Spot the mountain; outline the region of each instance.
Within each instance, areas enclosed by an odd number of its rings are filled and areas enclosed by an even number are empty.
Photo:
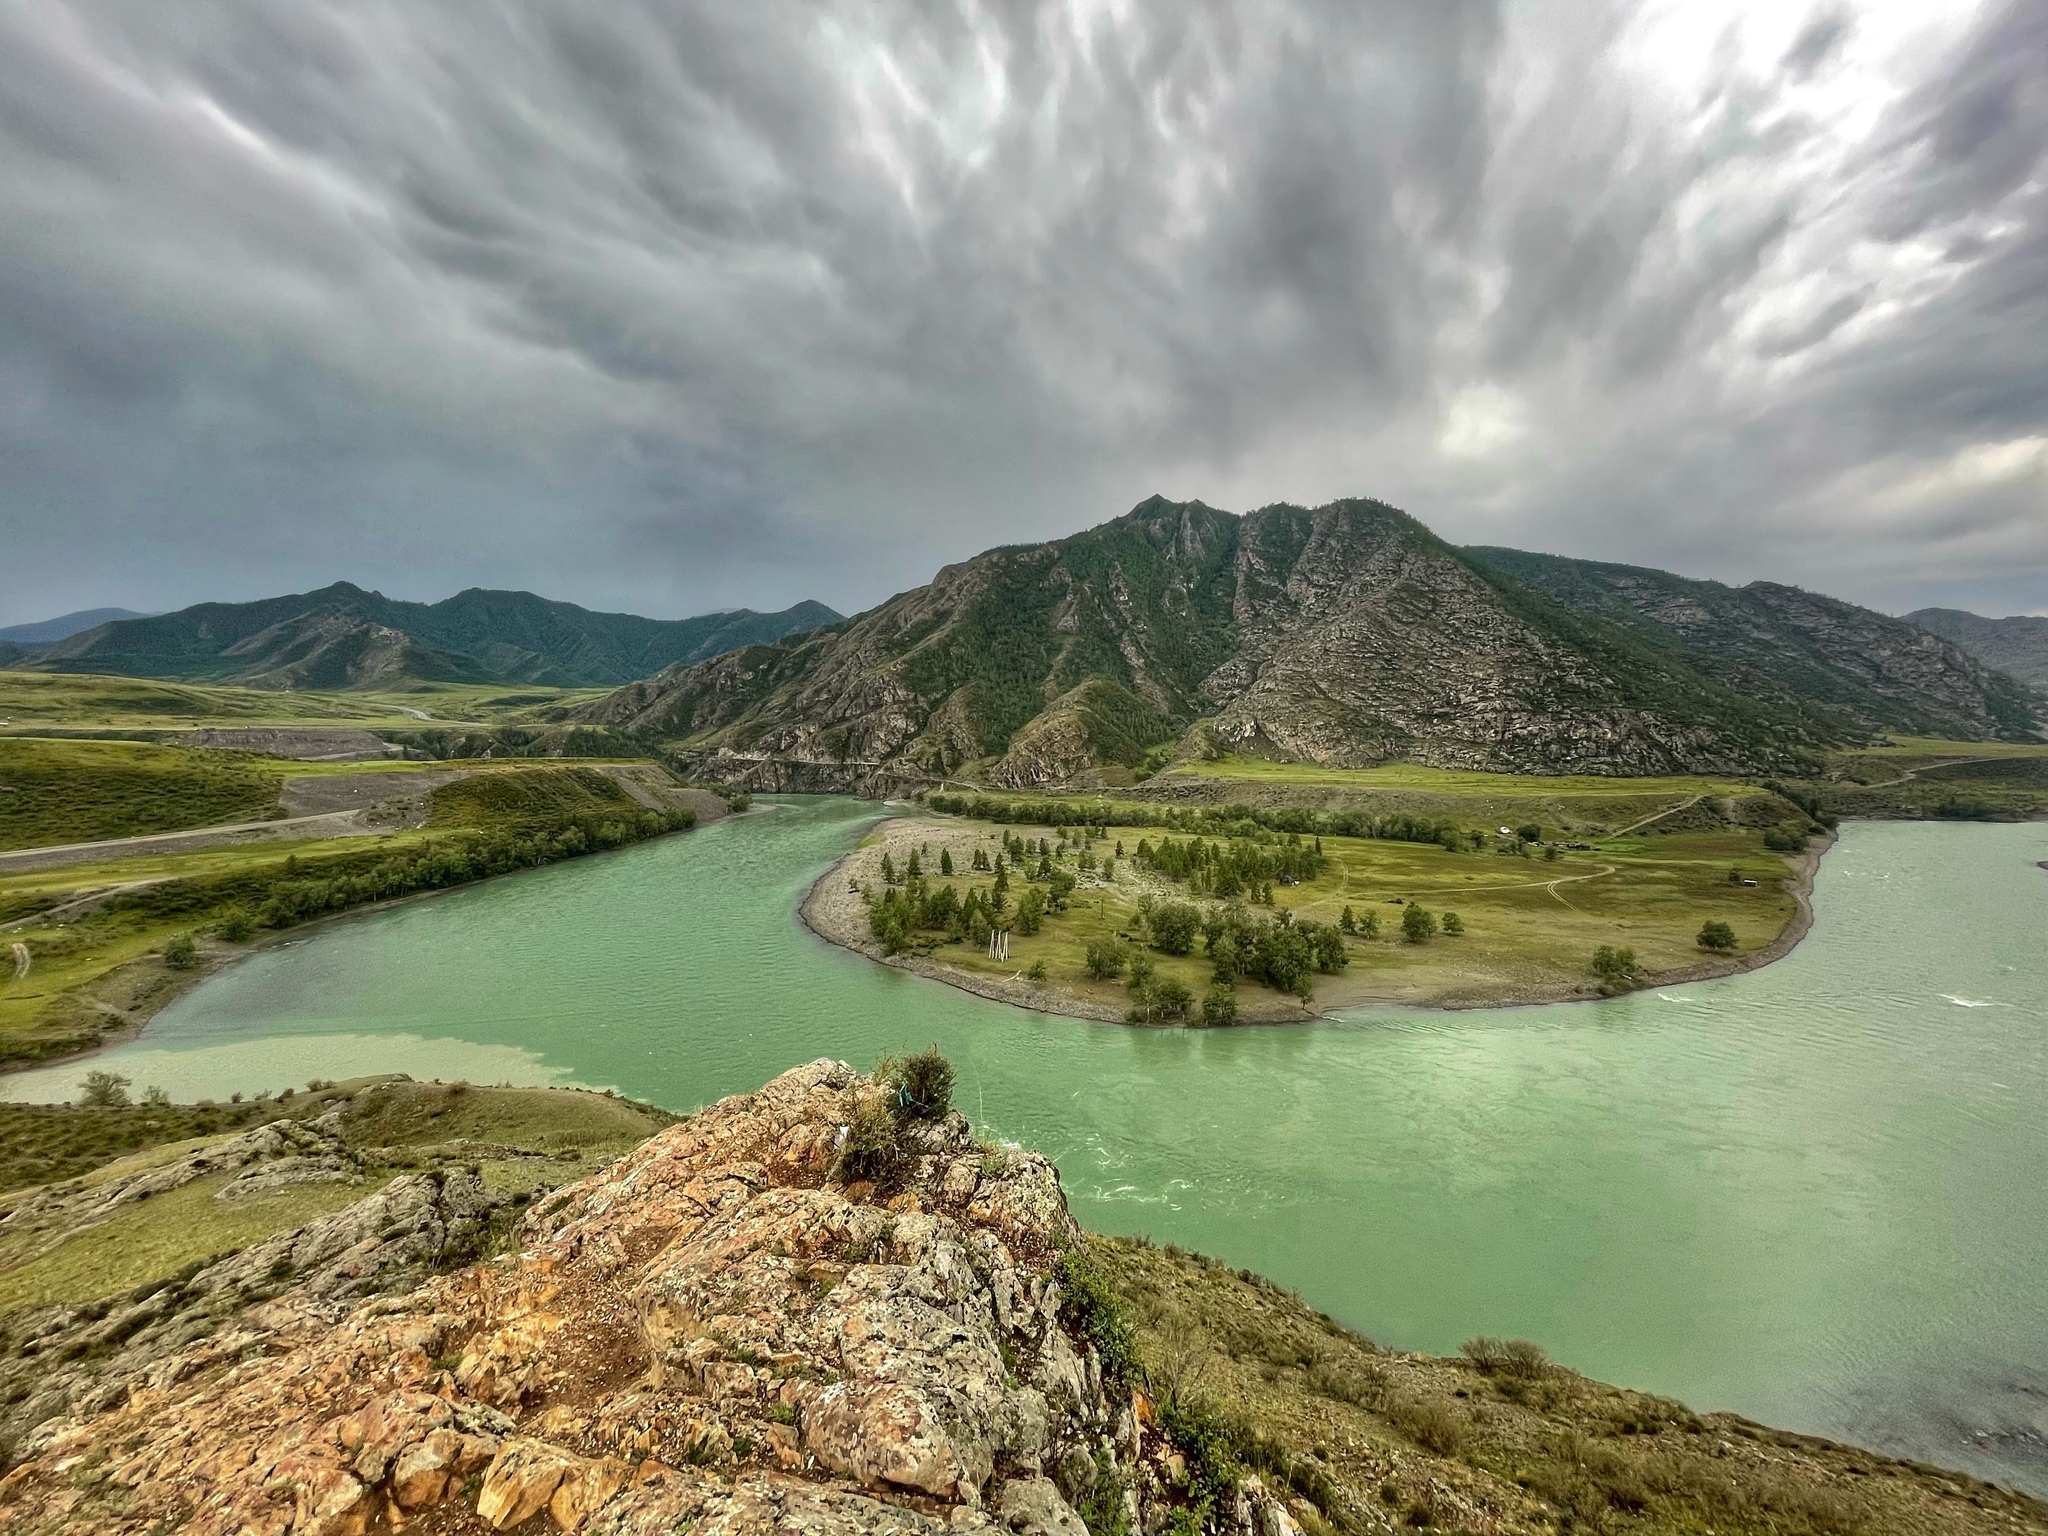
[[[1591,617],[1614,623],[1653,645],[1686,652],[1705,670],[1751,697],[1810,715],[1835,740],[1889,732],[1971,739],[1994,735],[2029,738],[2040,706],[2020,688],[1923,626],[1790,586],[1760,580],[1735,588],[1652,569],[1474,546],[1469,554]]]
[[[1097,781],[1170,741],[1354,767],[1394,759],[1489,770],[1626,774],[1766,771],[1875,728],[1832,696],[1863,701],[1872,720],[1909,719],[1973,738],[2031,729],[2033,715],[1963,653],[1896,620],[1780,588],[1784,629],[1826,631],[1803,686],[1759,692],[1718,658],[1635,621],[1554,596],[1479,555],[1451,547],[1411,517],[1376,501],[1344,500],[1312,511],[1281,504],[1242,516],[1154,497],[1119,519],[1061,541],[991,550],[860,616],[814,633],[667,670],[586,707],[585,718],[672,741],[702,774],[774,788],[860,787],[968,774],[1014,788]],[[1850,636],[1867,630],[1913,658],[1856,658]]]
[[[111,607],[78,611],[47,620],[0,628],[0,644],[12,644],[26,649],[61,641],[81,632],[114,621],[144,617],[135,611]]]
[[[1906,620],[1959,646],[1984,665],[2005,672],[2036,689],[2048,692],[2048,618],[2022,615],[1993,620],[1962,610],[1928,608],[1906,615]]]
[[[318,591],[238,604],[209,603],[154,617],[126,619],[86,630],[48,648],[34,664],[43,669],[228,683],[265,688],[388,689],[414,681],[509,683],[570,687],[608,686],[832,622],[840,616],[811,601],[771,615],[739,610],[674,621],[601,613],[527,593],[470,589],[432,605],[400,601],[341,582]]]

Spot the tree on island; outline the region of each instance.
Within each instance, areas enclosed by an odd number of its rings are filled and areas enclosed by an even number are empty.
[[[1237,1016],[1237,1001],[1234,987],[1227,982],[1216,982],[1208,988],[1202,1003],[1202,1023],[1208,1027],[1227,1027],[1235,1024]]]
[[[1124,941],[1114,937],[1102,937],[1090,941],[1084,952],[1084,967],[1091,978],[1098,980],[1112,979],[1121,973],[1128,962],[1128,951]]]

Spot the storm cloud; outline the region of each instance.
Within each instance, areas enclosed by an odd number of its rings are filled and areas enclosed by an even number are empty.
[[[0,0],[0,623],[101,603],[149,609],[352,581],[427,600],[480,583],[664,615],[816,597],[850,612],[981,548],[1075,531],[1157,492],[1231,508],[1369,494],[1403,505],[1448,537],[1813,586],[1877,605],[2048,611],[2048,0],[1936,7],[1261,0],[1257,3],[667,3],[427,5],[367,0],[259,8],[210,0]]]

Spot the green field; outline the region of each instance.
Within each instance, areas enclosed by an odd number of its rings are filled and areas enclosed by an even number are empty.
[[[156,730],[269,725],[340,726],[413,730],[449,723],[534,724],[547,721],[559,712],[604,696],[608,689],[575,690],[503,685],[422,684],[402,692],[282,692],[97,675],[0,671],[0,730],[34,728]]]
[[[1439,795],[1475,795],[1490,799],[1535,797],[1612,798],[1740,794],[1752,789],[1740,781],[1708,776],[1621,778],[1590,775],[1515,775],[1397,763],[1362,769],[1347,769],[1228,755],[1218,760],[1177,767],[1160,776],[1162,780],[1186,779],[1305,785],[1383,793],[1405,791]]]
[[[1349,906],[1357,924],[1373,913],[1380,933],[1346,939],[1347,966],[1311,979],[1317,1009],[1375,1003],[1477,1005],[1576,995],[1594,989],[1590,959],[1601,945],[1634,949],[1645,981],[1711,962],[1696,942],[1704,922],[1725,921],[1736,934],[1735,961],[1774,942],[1797,911],[1787,859],[1764,848],[1758,829],[1727,823],[1714,829],[1609,837],[1586,849],[1526,847],[1516,838],[1488,837],[1478,850],[1372,838],[1323,836],[1326,870],[1295,886],[1274,886],[1271,905],[1246,908],[1255,920],[1286,911],[1298,919],[1335,925]],[[926,878],[965,891],[991,887],[992,875],[967,873],[977,847],[992,859],[1007,834],[1053,842],[1055,864],[1079,880],[1066,913],[1049,916],[1036,936],[1012,930],[1009,961],[995,962],[971,942],[948,943],[934,932],[919,935],[932,959],[973,975],[1009,980],[1042,963],[1049,991],[1117,1010],[1130,1004],[1124,983],[1090,979],[1084,961],[1090,942],[1120,935],[1141,946],[1148,937],[1138,919],[1140,899],[1192,901],[1208,914],[1226,904],[1136,863],[1137,843],[1180,834],[1131,825],[1106,827],[1088,849],[1098,862],[1123,845],[1112,880],[1082,872],[1078,842],[1062,851],[1054,828],[923,817],[894,824],[851,856],[847,876],[882,892],[881,856],[887,852],[900,877],[914,848],[925,871],[935,870],[945,849],[959,874]],[[1210,986],[1213,966],[1199,940],[1186,957],[1146,949],[1159,977],[1176,979],[1198,1000]],[[1288,995],[1243,978],[1236,984],[1240,1011],[1248,1020],[1300,1016]],[[1404,939],[1400,923],[1410,902],[1435,915],[1455,911],[1466,931],[1414,943]],[[1011,881],[1011,910],[1030,886]]]
[[[0,849],[25,848],[132,836],[259,819],[278,813],[279,774],[272,765],[243,753],[172,748],[122,741],[52,740],[0,736]]]

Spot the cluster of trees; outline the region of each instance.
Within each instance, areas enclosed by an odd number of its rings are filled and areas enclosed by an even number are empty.
[[[1311,973],[1333,974],[1349,965],[1349,957],[1342,934],[1333,926],[1296,919],[1284,910],[1271,919],[1257,919],[1240,907],[1231,906],[1209,913],[1203,924],[1205,950],[1212,962],[1214,981],[1227,985],[1242,977],[1257,980],[1276,990],[1308,998],[1312,993]]]
[[[1468,846],[1467,836],[1457,822],[1400,813],[1381,815],[1360,811],[1317,812],[1299,808],[1264,809],[1238,803],[1206,808],[1159,808],[1131,802],[1032,800],[935,793],[926,802],[935,811],[1006,825],[1025,824],[1079,828],[1099,832],[1113,826],[1162,828],[1186,834],[1233,838],[1255,838],[1260,832],[1308,837],[1339,836],[1433,844],[1460,851]]]
[[[1213,894],[1226,899],[1241,896],[1270,905],[1272,885],[1277,879],[1311,880],[1328,866],[1319,837],[1307,844],[1298,834],[1288,834],[1259,843],[1235,838],[1227,842],[1196,837],[1178,842],[1168,837],[1155,846],[1140,838],[1134,854],[1137,864],[1187,884],[1192,892]]]
[[[250,937],[255,927],[281,928],[351,907],[457,885],[495,875],[623,845],[695,825],[690,810],[636,812],[571,818],[550,826],[526,824],[507,830],[457,830],[417,848],[393,852],[351,852],[304,860],[293,854],[282,862],[216,876],[177,880],[113,899],[106,910],[147,920],[177,918],[215,923],[219,936],[236,942]]]
[[[1466,930],[1460,914],[1448,910],[1439,915],[1426,910],[1416,903],[1410,902],[1404,906],[1401,922],[1402,937],[1410,943],[1426,943],[1440,932],[1447,936],[1462,936]],[[1380,930],[1378,914],[1370,910],[1359,916],[1347,904],[1336,926],[1343,934],[1370,939],[1378,938]]]
[[[1002,854],[989,861],[983,851],[977,850],[978,867],[992,868],[993,879],[989,887],[973,886],[963,894],[957,886],[933,883],[924,873],[922,857],[914,850],[900,874],[891,855],[885,853],[881,862],[885,888],[879,897],[870,896],[868,906],[870,930],[890,955],[912,946],[920,932],[941,935],[946,942],[985,943],[992,929],[1007,925],[1026,935],[1038,933],[1046,915],[1065,911],[1077,882],[1072,872],[1052,868],[1041,883],[1032,883],[1011,909],[1009,867]],[[950,853],[941,850],[940,873],[952,873]],[[1037,882],[1039,877],[1027,868],[1026,882]]]
[[[287,859],[286,872],[256,909],[254,919],[258,927],[283,928],[325,913],[472,881],[631,843],[666,832],[684,830],[695,823],[692,811],[643,811],[637,816],[572,821],[556,828],[454,836],[419,850],[390,855],[357,872],[328,874],[317,869],[300,870],[295,859]]]

